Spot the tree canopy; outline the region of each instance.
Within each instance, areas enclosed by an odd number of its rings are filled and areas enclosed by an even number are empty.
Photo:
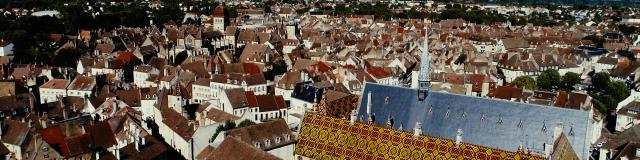
[[[219,133],[223,131],[232,130],[230,129],[236,128],[236,124],[232,121],[226,121],[228,122],[224,122],[226,123],[217,127],[215,133],[212,135],[211,140],[211,141],[215,140]]]
[[[562,76],[562,89],[566,91],[572,91],[576,88],[573,86],[582,82],[582,80],[578,74],[577,73],[569,72]]]
[[[612,96],[618,102],[622,101],[630,95],[629,89],[627,87],[623,82],[617,81],[612,81],[614,82],[609,82],[605,89],[604,93],[605,93]]]
[[[589,40],[593,42],[596,46],[598,48],[602,48],[605,40],[603,39],[605,38],[595,35],[591,35],[581,38],[584,40]]]
[[[636,59],[635,55],[630,51],[628,50],[618,50],[617,53],[618,55],[626,57],[627,59],[631,61],[635,61]]]
[[[600,72],[593,75],[592,79],[592,83],[594,87],[590,94],[593,99],[592,101],[594,105],[600,112],[605,113],[609,113],[615,110],[618,103],[625,99],[630,95],[630,91],[626,84],[622,82],[618,81],[610,81],[610,78],[608,74],[604,72]]]
[[[515,87],[529,89],[537,89],[537,84],[534,78],[533,78],[529,76],[520,76],[513,80],[512,83]]]
[[[557,85],[561,84],[561,78],[557,70],[549,69],[544,71],[537,77],[537,81],[536,79],[539,88],[544,90],[551,91],[555,91],[559,86]]]
[[[237,125],[237,128],[245,127],[248,126],[256,124],[256,123],[248,119],[246,119],[242,121]]]
[[[592,85],[595,87],[593,88],[599,91],[604,89],[608,84],[610,80],[610,76],[607,73],[603,72],[599,72],[595,74],[594,74],[592,78]]]

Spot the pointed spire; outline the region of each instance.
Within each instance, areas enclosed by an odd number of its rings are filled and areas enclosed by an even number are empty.
[[[425,21],[425,25],[424,29],[425,31],[425,35],[421,51],[421,58],[419,78],[418,83],[419,83],[418,90],[418,99],[421,101],[425,100],[431,87],[430,80],[430,63],[431,59],[430,58],[430,54],[428,48],[428,34],[426,20]]]

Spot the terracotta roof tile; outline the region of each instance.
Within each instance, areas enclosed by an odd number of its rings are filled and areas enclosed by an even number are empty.
[[[40,86],[40,88],[58,89],[66,89],[70,82],[68,81],[70,80],[62,79],[54,79],[47,81],[47,82]]]
[[[207,118],[212,120],[216,122],[222,122],[238,120],[240,118],[236,116],[220,110],[215,108],[211,108],[207,113]]]
[[[295,142],[293,133],[289,130],[287,125],[284,119],[278,119],[261,123],[240,128],[231,129],[226,132],[226,137],[238,137],[242,141],[253,146],[257,143],[260,143],[260,149],[264,150],[268,150],[279,147],[288,145]],[[276,139],[280,138],[280,143],[276,143]],[[271,145],[267,145],[267,141],[271,141]],[[287,136],[289,136],[289,140],[287,142]]]
[[[281,109],[285,109],[287,108],[286,105],[284,106],[277,100],[279,96],[281,100],[282,98],[282,96],[267,95],[258,95],[254,97],[256,97],[260,112],[277,111]]]
[[[213,153],[206,158],[208,160],[227,160],[231,159],[236,160],[278,160],[280,159],[266,152],[259,149],[253,147],[253,146],[233,137],[226,137],[224,141],[218,146]]]
[[[25,141],[25,140],[30,133],[29,130],[30,129],[26,123],[9,119],[5,119],[2,124],[2,141],[5,143],[22,146]]]
[[[69,85],[67,88],[69,90],[76,90],[89,91],[93,89],[96,84],[96,82],[95,77],[85,76],[77,76]]]
[[[164,123],[172,130],[182,138],[186,140],[190,139],[193,135],[195,132],[195,130],[193,126],[195,124],[190,124],[188,119],[173,109],[166,107],[161,110],[163,118],[162,122]]]
[[[87,125],[87,132],[91,134],[91,137],[93,140],[94,147],[98,147],[100,148],[107,149],[111,147],[116,144],[117,144],[114,134],[108,122],[109,121],[101,121],[103,122],[98,122],[94,125]]]

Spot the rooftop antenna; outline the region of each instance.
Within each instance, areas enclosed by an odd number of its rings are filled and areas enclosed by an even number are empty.
[[[424,25],[425,35],[422,48],[421,57],[420,70],[418,84],[419,82],[418,91],[418,100],[420,101],[424,101],[428,95],[429,90],[431,89],[430,76],[430,54],[428,50],[428,33],[426,25],[426,18],[424,21]]]

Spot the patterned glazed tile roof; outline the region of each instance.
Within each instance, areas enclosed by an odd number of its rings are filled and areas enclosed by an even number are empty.
[[[512,152],[496,149],[465,143],[456,146],[455,141],[451,140],[422,135],[415,140],[412,133],[356,122],[352,126],[348,120],[339,119],[312,113],[306,113],[300,132],[298,145],[296,147],[295,154],[316,159],[498,159],[521,160],[538,160],[543,158],[530,155],[523,153]]]

